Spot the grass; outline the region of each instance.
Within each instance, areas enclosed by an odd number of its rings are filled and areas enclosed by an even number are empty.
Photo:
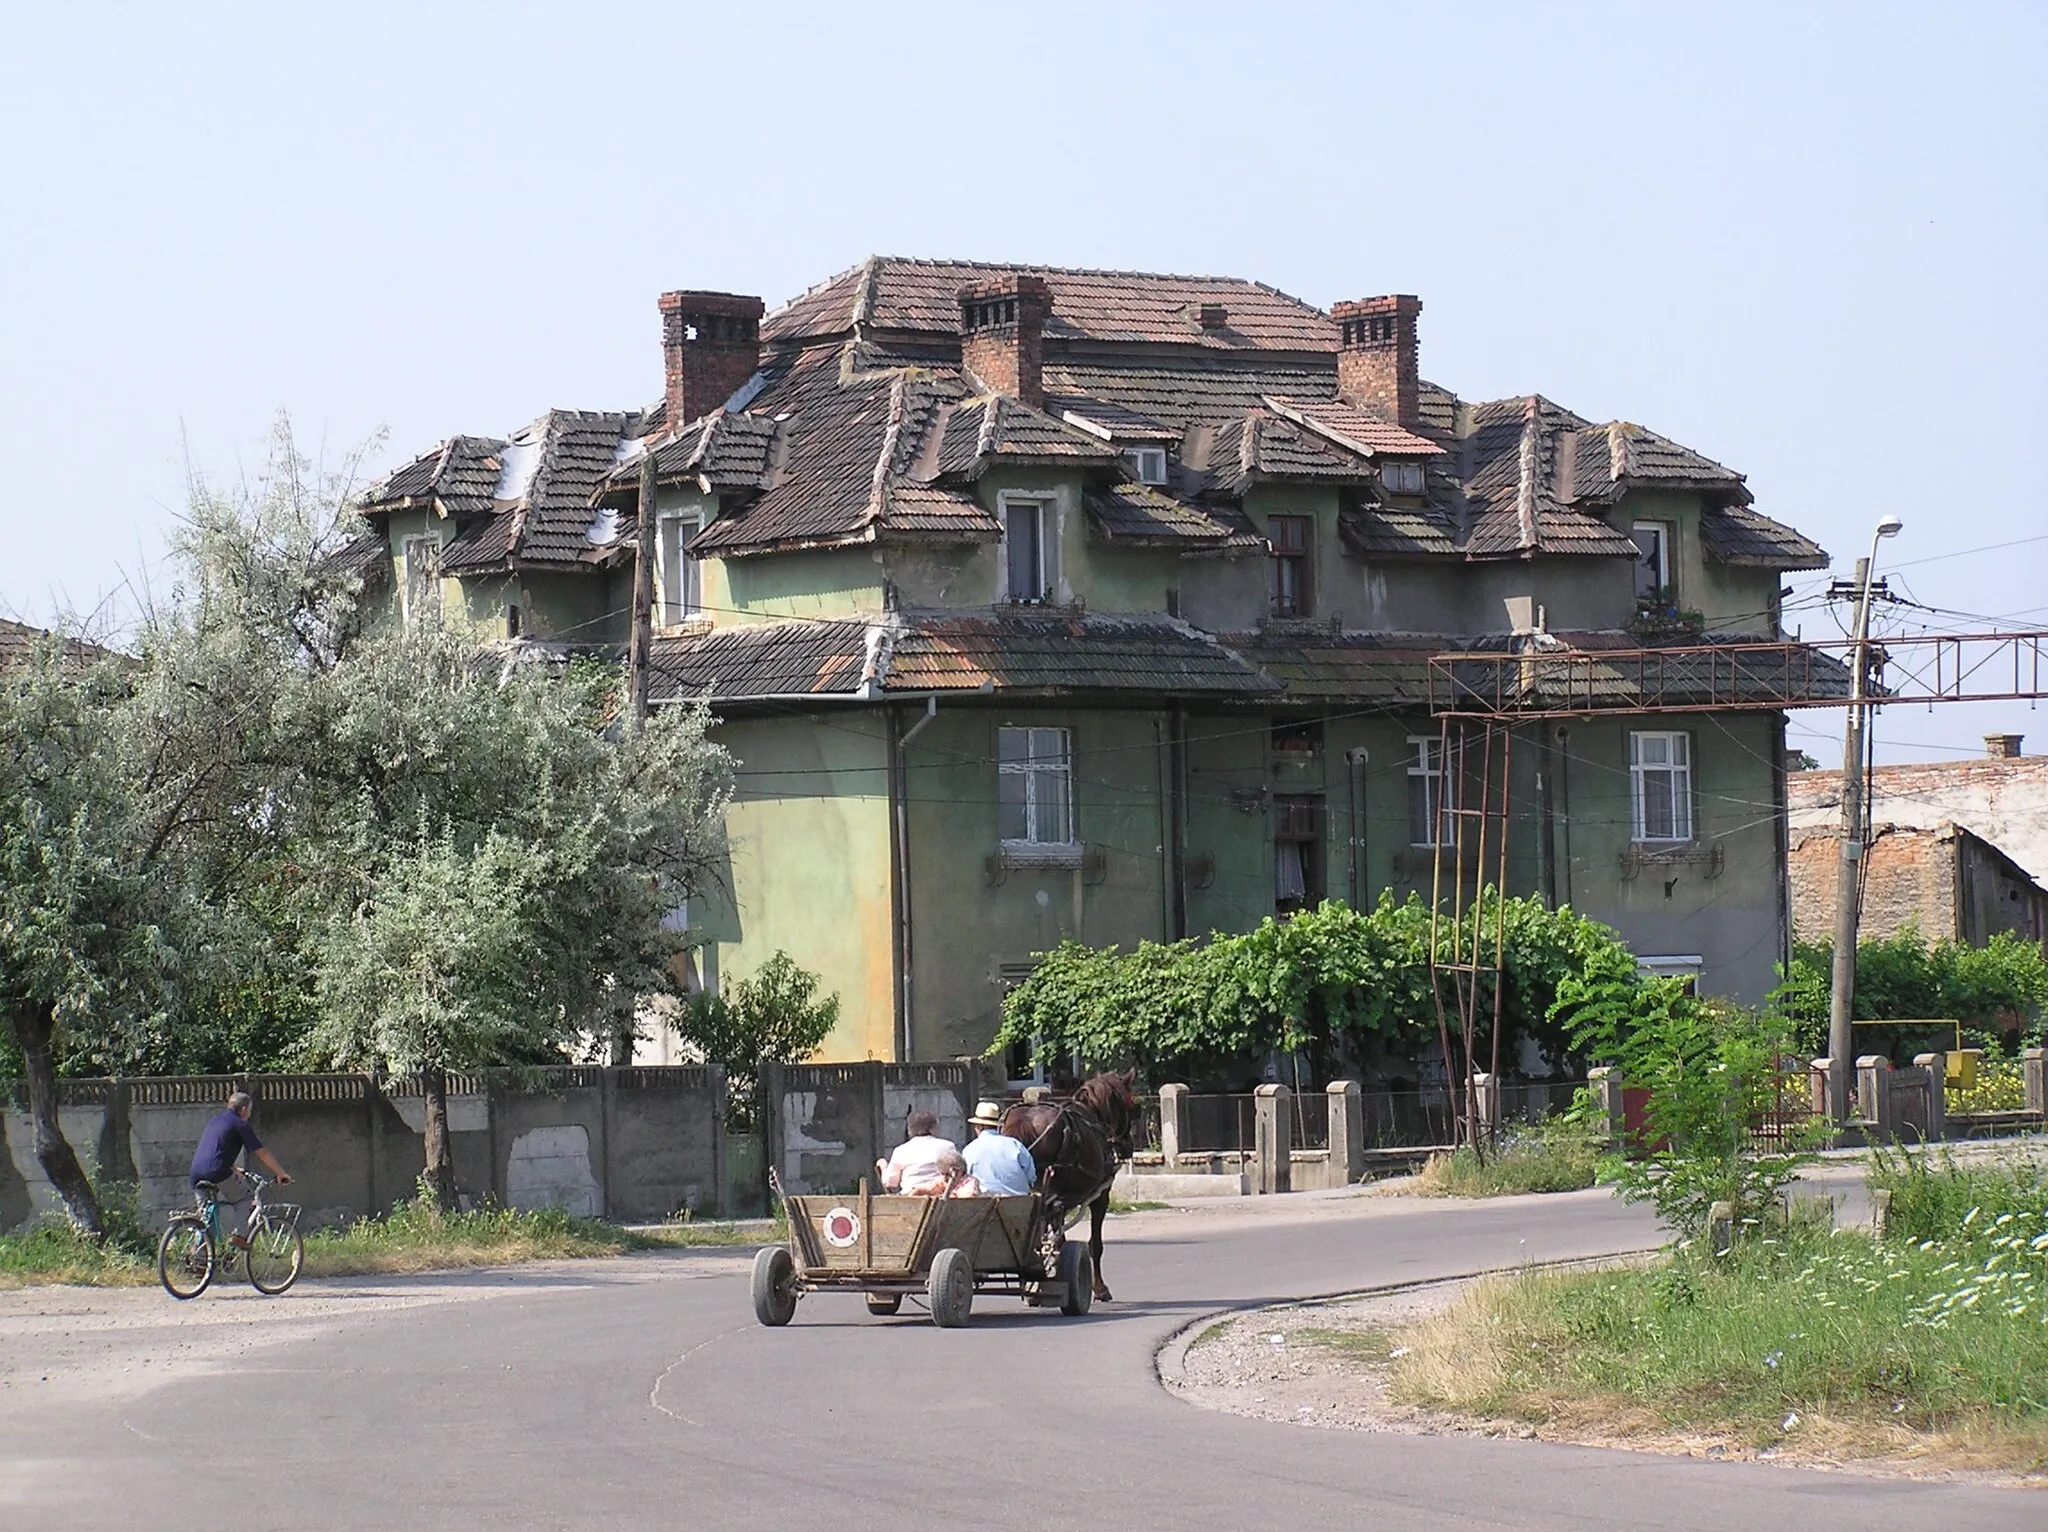
[[[426,1203],[403,1203],[388,1216],[306,1236],[306,1276],[399,1274],[513,1264],[542,1260],[612,1257],[640,1251],[686,1248],[746,1248],[787,1238],[787,1228],[780,1216],[767,1231],[685,1218],[637,1231],[552,1210],[522,1211],[491,1209],[443,1215]],[[0,1288],[48,1285],[124,1286],[154,1283],[155,1240],[131,1219],[112,1215],[110,1238],[99,1242],[84,1239],[60,1221],[46,1222],[19,1236],[0,1236]]]
[[[1170,1205],[1163,1201],[1139,1199],[1135,1200],[1128,1200],[1118,1196],[1112,1196],[1108,1211],[1113,1215],[1135,1213],[1167,1209]]]
[[[1494,1279],[1474,1286],[1450,1311],[1405,1330],[1390,1382],[1393,1398],[1471,1416],[1515,1420],[1577,1438],[1711,1437],[1792,1457],[1934,1456],[1949,1466],[2048,1471],[2048,1187],[2036,1171],[1950,1166],[1901,1173],[1924,1178],[1907,1197],[1896,1190],[1890,1236],[1880,1243],[1864,1232],[1800,1227],[1755,1233],[1724,1258],[1683,1247],[1654,1268]]]
[[[1413,1194],[1429,1196],[1479,1197],[1572,1191],[1590,1187],[1596,1183],[1600,1155],[1593,1143],[1546,1135],[1510,1139],[1482,1160],[1468,1147],[1431,1156],[1414,1183]]]
[[[1375,1329],[1349,1329],[1309,1326],[1302,1326],[1293,1333],[1304,1343],[1335,1353],[1347,1359],[1372,1364],[1383,1364],[1392,1360],[1398,1347],[1390,1331]]]

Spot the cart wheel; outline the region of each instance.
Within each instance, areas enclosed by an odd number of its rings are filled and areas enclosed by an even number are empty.
[[[788,1324],[794,1315],[798,1299],[794,1284],[794,1264],[787,1247],[775,1246],[763,1249],[757,1254],[752,1271],[752,1298],[757,1319],[763,1326],[778,1327]]]
[[[1087,1315],[1092,1307],[1093,1275],[1092,1257],[1086,1245],[1077,1241],[1065,1244],[1060,1253],[1061,1314],[1074,1317]]]
[[[939,1250],[932,1263],[928,1283],[929,1306],[933,1322],[943,1329],[965,1326],[970,1318],[973,1296],[973,1272],[967,1253],[953,1246]]]
[[[871,1314],[884,1317],[897,1315],[900,1311],[903,1299],[901,1294],[868,1293],[866,1297],[866,1305]]]

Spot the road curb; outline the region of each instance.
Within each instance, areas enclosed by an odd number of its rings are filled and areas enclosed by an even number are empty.
[[[1170,1393],[1185,1385],[1185,1355],[1204,1333],[1217,1326],[1250,1315],[1289,1309],[1311,1308],[1474,1281],[1487,1277],[1578,1268],[1597,1269],[1603,1265],[1640,1260],[1663,1252],[1668,1247],[1660,1245],[1594,1255],[1527,1262],[1457,1274],[1385,1283],[1273,1302],[1259,1302],[1222,1307],[1190,1321],[1163,1339],[1153,1353],[1155,1379]]]

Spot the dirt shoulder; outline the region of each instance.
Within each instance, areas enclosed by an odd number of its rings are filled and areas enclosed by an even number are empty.
[[[1214,1316],[1183,1331],[1162,1348],[1157,1359],[1161,1381],[1170,1393],[1199,1408],[1317,1429],[1416,1435],[1455,1435],[1531,1439],[1721,1461],[1770,1463],[1882,1477],[2048,1489],[2048,1476],[1953,1468],[1925,1457],[1836,1459],[1791,1447],[1759,1449],[1729,1437],[1634,1431],[1626,1437],[1464,1416],[1405,1405],[1389,1397],[1389,1378],[1399,1356],[1400,1332],[1447,1311],[1477,1278],[1465,1278],[1357,1297]],[[1592,1270],[1615,1262],[1588,1262],[1574,1268]]]

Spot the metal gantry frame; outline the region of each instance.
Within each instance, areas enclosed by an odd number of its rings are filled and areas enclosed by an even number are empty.
[[[1428,703],[1439,727],[1439,780],[1433,852],[1430,966],[1446,1085],[1461,1140],[1483,1154],[1496,1126],[1514,729],[1525,722],[1668,713],[1776,712],[1851,705],[1854,639],[1595,650],[1532,648],[1519,654],[1448,653],[1428,661]],[[2048,629],[1956,635],[1929,634],[1868,641],[1863,707],[1906,704],[2048,699]],[[1483,1102],[1476,1053],[1490,996],[1489,1092]],[[1485,920],[1488,889],[1494,892],[1492,931]],[[1467,801],[1474,774],[1479,793]]]

